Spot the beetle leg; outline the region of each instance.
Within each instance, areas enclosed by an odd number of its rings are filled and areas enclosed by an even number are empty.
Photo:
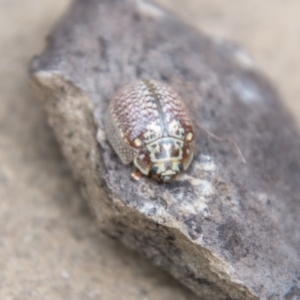
[[[142,173],[138,170],[137,170],[132,173],[131,174],[131,178],[136,181],[139,181],[141,179],[142,175]]]

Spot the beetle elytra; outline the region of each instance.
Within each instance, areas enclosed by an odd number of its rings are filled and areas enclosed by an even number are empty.
[[[105,130],[107,138],[115,151],[124,164],[133,163],[140,173],[147,175],[161,182],[169,182],[173,180],[178,173],[188,168],[193,158],[194,152],[194,131],[191,119],[185,104],[175,91],[169,86],[156,80],[145,79],[136,81],[125,86],[115,95],[111,101],[105,116]]]

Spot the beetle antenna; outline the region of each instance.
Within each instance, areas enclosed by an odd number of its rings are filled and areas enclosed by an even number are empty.
[[[243,162],[244,163],[246,164],[247,163],[246,160],[243,155],[240,149],[235,141],[229,138],[222,138],[208,131],[204,128],[198,124],[197,124],[202,131],[203,131],[209,136],[219,141],[228,142],[232,143],[237,151]]]

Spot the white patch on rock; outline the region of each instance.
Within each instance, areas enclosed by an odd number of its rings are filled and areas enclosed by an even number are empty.
[[[201,190],[201,195],[206,196],[210,196],[214,193],[214,189],[212,184],[208,181],[207,180],[197,179],[195,178],[190,182],[194,185],[196,185],[198,190]]]
[[[265,193],[257,193],[256,196],[257,200],[259,200],[263,205],[267,205],[269,199],[269,195]]]
[[[165,16],[165,11],[159,7],[147,1],[143,0],[136,0],[136,2],[137,10],[143,15],[154,18],[160,18],[164,16]]]
[[[198,235],[200,236],[194,241],[197,243],[201,244],[203,240],[203,234]]]
[[[106,136],[104,131],[100,129],[98,129],[97,134],[97,139],[100,143],[106,140]]]
[[[201,195],[204,196],[209,196],[213,194],[214,193],[214,189],[212,184],[209,181],[193,177],[186,174],[185,173],[182,177],[182,179],[189,180],[193,186],[197,189],[201,190]]]
[[[68,271],[64,270],[61,272],[61,277],[65,279],[69,279],[70,277],[70,275]]]
[[[201,212],[207,218],[210,214],[209,209],[207,203],[211,201],[211,196],[214,194],[215,190],[213,186],[209,181],[197,178],[192,177],[186,174],[182,176],[182,179],[189,180],[192,185],[194,186],[194,190],[196,194],[196,197],[194,197],[198,200],[194,202],[188,202],[184,201],[184,195],[178,194],[176,195],[177,199],[181,200],[179,206],[180,206],[180,210],[183,211],[188,214],[195,214]]]
[[[254,69],[255,66],[253,58],[241,47],[227,40],[220,36],[216,36],[212,38],[216,45],[217,45],[221,48],[222,52],[228,53],[230,59],[234,61],[236,63],[241,67],[245,69]]]
[[[252,58],[244,49],[238,48],[233,54],[236,61],[240,66],[245,68],[246,69],[253,69],[255,65],[254,66],[254,62]]]
[[[216,170],[217,168],[216,164],[214,162],[213,158],[211,156],[207,155],[200,154],[200,163],[197,163],[196,166],[199,170],[204,171],[211,171],[211,172]]]
[[[182,202],[181,201],[179,210],[180,210],[186,215],[192,215],[199,214],[199,212],[200,212],[206,216],[208,211],[209,211],[208,208],[206,199],[204,197],[200,197],[196,202]]]
[[[263,98],[258,89],[253,83],[244,81],[239,79],[235,79],[232,83],[232,88],[236,93],[242,101],[248,104],[255,103],[259,103],[261,102]]]
[[[145,202],[147,203],[144,203],[143,207],[140,208],[140,212],[144,213],[142,214],[148,215],[152,213],[153,211],[153,209],[157,209],[158,207],[155,203],[149,202]]]

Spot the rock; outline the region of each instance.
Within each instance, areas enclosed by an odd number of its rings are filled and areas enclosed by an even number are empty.
[[[204,299],[300,299],[300,222],[296,220],[300,213],[300,139],[293,122],[282,106],[276,93],[265,78],[257,73],[244,52],[230,43],[210,38],[183,24],[170,14],[147,2],[126,0],[95,0],[81,1],[77,0],[48,40],[48,46],[44,53],[33,60],[31,68],[32,83],[39,97],[44,100],[50,123],[85,197],[95,213],[104,232],[144,254],[156,264],[162,267]],[[154,78],[168,83],[180,94],[191,111],[197,130],[196,144],[198,152],[190,169],[170,184],[160,184],[144,177],[138,182],[132,181],[130,177],[133,167],[122,164],[106,140],[103,128],[103,116],[111,97],[123,85],[138,78]],[[234,147],[229,143],[215,141],[202,130],[201,126],[219,136],[231,138],[239,145],[248,163],[243,164]]]

